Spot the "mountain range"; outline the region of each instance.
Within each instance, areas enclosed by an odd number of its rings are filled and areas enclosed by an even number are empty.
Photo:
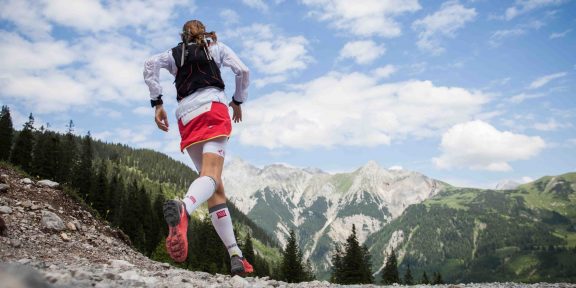
[[[258,168],[240,159],[232,159],[225,167],[223,176],[228,196],[244,214],[283,244],[290,229],[295,230],[305,257],[310,260],[319,279],[328,279],[331,267],[331,257],[335,243],[343,244],[355,224],[359,241],[367,246],[371,252],[374,274],[380,272],[392,248],[398,254],[401,274],[410,265],[412,272],[419,277],[426,270],[430,276],[433,272],[441,272],[447,281],[557,281],[576,281],[576,276],[566,271],[576,271],[576,257],[568,256],[576,254],[576,173],[543,178],[528,184],[507,183],[493,190],[487,189],[459,188],[416,172],[399,169],[384,169],[372,161],[352,172],[331,174],[317,169],[291,167],[280,163]]]
[[[357,227],[358,241],[363,242],[370,236],[381,229],[392,220],[400,216],[408,206],[419,203],[435,195],[446,187],[445,183],[430,178],[418,173],[399,169],[389,170],[380,167],[372,161],[353,172],[332,174],[316,169],[302,169],[279,164],[258,168],[236,157],[226,164],[223,175],[223,180],[231,201],[255,223],[276,237],[279,242],[283,245],[290,229],[295,230],[305,257],[311,261],[320,278],[326,278],[331,267],[330,258],[334,243],[343,243],[350,233],[353,223]]]

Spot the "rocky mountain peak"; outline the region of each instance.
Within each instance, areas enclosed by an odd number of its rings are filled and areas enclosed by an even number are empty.
[[[367,173],[376,172],[382,169],[376,161],[372,160],[371,160],[366,163],[366,164],[362,166],[359,170],[360,171]]]
[[[522,184],[512,180],[502,180],[504,181],[500,181],[495,187],[495,190],[512,190],[517,188],[517,187]]]

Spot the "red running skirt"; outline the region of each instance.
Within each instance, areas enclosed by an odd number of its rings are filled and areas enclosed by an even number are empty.
[[[181,137],[180,147],[182,152],[188,147],[197,143],[224,136],[229,137],[232,131],[232,127],[228,108],[225,104],[218,102],[212,102],[210,109],[200,114],[192,119],[184,125],[182,121],[187,116],[185,116],[178,120],[178,124]]]

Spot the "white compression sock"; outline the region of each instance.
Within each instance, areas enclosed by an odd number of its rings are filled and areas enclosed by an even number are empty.
[[[237,244],[230,215],[229,211],[227,207],[226,203],[222,203],[209,208],[209,210],[211,217],[212,223],[214,227],[228,251],[230,256],[236,255],[240,257],[243,256],[241,251]]]
[[[201,176],[196,179],[190,186],[183,200],[185,204],[188,215],[191,215],[194,211],[197,208],[203,203],[209,199],[214,193],[216,189],[216,183],[214,179],[208,176]]]

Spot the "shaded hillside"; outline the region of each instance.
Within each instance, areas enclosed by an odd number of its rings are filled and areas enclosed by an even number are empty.
[[[554,282],[563,281],[576,282],[576,173],[570,173],[559,176],[542,178],[532,183],[523,185],[514,190],[504,190],[500,191],[462,188],[451,188],[420,204],[412,205],[398,218],[392,221],[379,232],[371,236],[366,242],[374,256],[374,271],[380,269],[383,264],[385,250],[393,248],[397,249],[401,272],[409,265],[415,275],[421,275],[422,271],[439,271],[449,282],[475,282],[498,281],[533,282],[541,281]]]

